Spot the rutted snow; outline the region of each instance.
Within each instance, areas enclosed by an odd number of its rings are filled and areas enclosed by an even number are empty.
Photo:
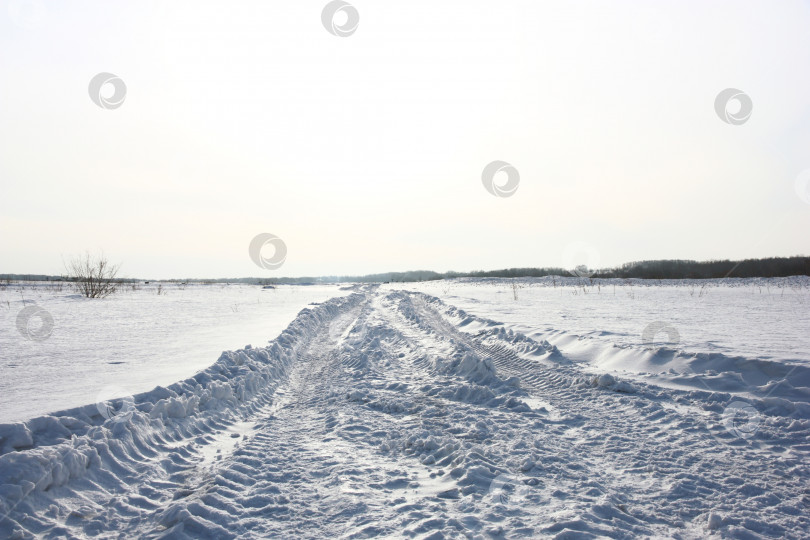
[[[471,315],[432,296],[382,287],[366,287],[303,311],[270,346],[224,353],[217,363],[190,379],[134,397],[131,408],[115,401],[106,416],[94,404],[0,429],[3,447],[0,470],[0,536],[27,537],[91,536],[168,538],[364,537],[378,535],[423,538],[458,537],[661,537],[704,538],[710,535],[801,538],[810,535],[808,504],[810,408],[805,387],[772,381],[773,395],[743,399],[728,392],[670,388],[593,369],[593,364],[569,356],[565,344],[535,339],[491,319]],[[650,355],[643,347],[616,347],[620,354]]]
[[[662,321],[678,330],[680,340],[676,348],[692,353],[719,354],[810,365],[810,296],[810,281],[809,277],[706,280],[640,280],[545,277],[514,279],[461,279],[412,283],[396,283],[383,287],[420,291],[440,298],[465,311],[506,324],[518,331],[531,335],[538,332],[549,335],[561,333],[622,345],[639,346],[645,326]],[[667,336],[661,334],[656,337],[663,342]]]
[[[806,400],[810,377],[810,277],[766,279],[682,280],[659,281],[546,277],[538,279],[463,279],[402,285],[409,289],[435,295],[472,314],[497,321],[497,326],[564,350],[566,358],[595,373],[609,372],[662,385],[733,393],[745,397],[777,397]],[[654,334],[656,339],[650,344],[645,332]],[[678,337],[678,343],[667,343],[672,336]]]

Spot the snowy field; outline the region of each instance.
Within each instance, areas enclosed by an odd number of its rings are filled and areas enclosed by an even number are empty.
[[[517,279],[458,280],[388,285],[426,293],[477,316],[492,319],[536,340],[545,340],[565,350],[568,357],[595,371],[613,371],[629,376],[639,375],[663,384],[693,385],[697,388],[779,395],[769,387],[756,388],[781,376],[803,388],[810,387],[810,289],[809,278],[696,280],[597,280],[551,277],[540,279]],[[637,351],[651,346],[668,348],[654,355]],[[788,392],[783,384],[780,392]]]
[[[27,421],[0,425],[0,538],[319,538],[326,537],[489,538],[544,537],[805,538],[810,536],[810,279],[657,283],[546,278],[534,280],[468,280],[352,287],[288,287],[266,292],[247,287],[171,290],[164,296],[137,290],[94,303],[54,291],[23,291],[54,317],[54,333],[43,341],[21,341],[14,322],[24,300],[5,291],[2,333],[2,418]],[[97,398],[104,385],[124,387],[121,395]]]
[[[138,284],[136,290],[127,285],[116,295],[100,300],[82,298],[66,285],[30,282],[0,287],[0,423],[18,421],[122,393],[126,395],[150,390],[157,385],[167,385],[190,376],[212,364],[222,351],[242,348],[246,345],[263,346],[278,335],[309,302],[319,302],[342,293],[333,285],[286,287],[266,291],[257,286],[215,284],[211,285]],[[24,306],[37,305],[46,310],[53,319],[52,334],[45,340],[25,340],[16,327],[17,315]],[[41,324],[41,320],[34,316],[29,324]]]
[[[810,294],[810,280],[803,277],[779,279],[660,280],[589,279],[549,277],[540,279],[464,279],[385,286],[421,291],[436,296],[462,309],[509,324],[523,331],[562,331],[625,345],[639,345],[644,327],[653,322],[660,321],[678,329],[680,341],[677,348],[691,352],[719,353],[810,365]]]

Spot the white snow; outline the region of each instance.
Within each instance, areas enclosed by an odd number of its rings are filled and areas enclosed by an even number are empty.
[[[137,291],[126,285],[118,294],[102,299],[88,299],[78,296],[65,285],[60,291],[42,282],[29,282],[0,288],[0,422],[17,421],[98,400],[102,402],[107,394],[129,395],[148,390],[159,384],[168,385],[209,366],[222,351],[242,348],[246,345],[262,346],[281,332],[303,307],[347,292],[334,285],[282,286],[268,291],[255,286],[215,284],[211,285],[139,284]],[[43,341],[25,339],[16,329],[16,315],[22,307],[33,303],[46,309],[54,319],[53,333]],[[162,294],[157,294],[157,286],[162,286]]]
[[[810,387],[810,280],[804,277],[777,279],[678,280],[596,280],[573,278],[548,277],[539,279],[468,279],[395,285],[402,288],[434,295],[471,314],[496,321],[506,329],[565,350],[565,359],[582,364],[582,368],[597,373],[608,371],[658,384],[728,392],[750,397],[757,395],[796,399],[808,397],[804,389]]]
[[[498,302],[471,294],[451,298],[442,288],[509,286],[485,282],[415,284],[410,289],[436,290],[449,301],[397,286],[362,286],[302,311],[267,347],[248,347],[223,353],[215,364],[187,379],[138,394],[0,426],[0,537],[287,538],[357,537],[468,538],[556,537],[803,538],[809,535],[810,391],[802,374],[808,368],[800,352],[741,355],[728,329],[713,356],[697,349],[706,337],[691,337],[696,326],[677,309],[677,293],[689,298],[689,285],[659,292],[672,301],[654,312],[655,320],[676,320],[687,345],[661,349],[633,342],[627,329],[647,320],[623,303],[611,306],[615,320],[594,315],[580,303],[578,312],[589,322],[556,328],[555,304],[546,298],[519,304],[528,286]],[[782,333],[800,343],[808,293],[805,280],[791,303],[781,303]],[[627,369],[637,360],[667,368],[648,375],[646,368]],[[580,338],[584,324],[611,334]],[[767,339],[756,333],[750,340],[765,351]],[[727,297],[741,309],[746,302],[729,291]],[[752,299],[749,282],[734,289]],[[753,299],[746,310],[765,309]]]

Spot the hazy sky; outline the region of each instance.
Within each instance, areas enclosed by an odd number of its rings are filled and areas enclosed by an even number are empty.
[[[663,258],[739,258],[810,253],[810,203],[801,199],[802,173],[810,167],[810,1],[747,2],[663,1],[544,2],[354,1],[360,24],[350,37],[333,36],[321,23],[325,1],[189,2],[39,2],[3,0],[0,19],[0,273],[62,273],[62,259],[85,250],[104,250],[131,277],[283,276],[357,274],[406,269],[464,270],[580,264],[605,267],[633,260]],[[287,245],[287,260],[276,270],[258,269],[247,253],[252,238],[265,232],[279,236]],[[496,159],[511,164],[521,175],[518,190],[510,197],[495,197],[482,184],[482,170]],[[125,101],[116,109],[104,109],[91,101],[87,85],[101,71],[117,75],[126,85]],[[737,88],[751,98],[753,113],[739,126],[723,122],[715,111],[715,97],[726,88]]]

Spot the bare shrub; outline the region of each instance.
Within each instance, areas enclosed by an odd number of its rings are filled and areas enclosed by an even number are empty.
[[[92,256],[87,252],[83,255],[77,256],[65,264],[67,276],[73,283],[76,290],[88,298],[103,298],[115,292],[119,283],[117,275],[121,265],[112,265],[104,255]]]

